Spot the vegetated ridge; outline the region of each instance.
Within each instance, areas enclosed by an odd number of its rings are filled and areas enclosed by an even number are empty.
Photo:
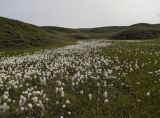
[[[114,39],[118,40],[127,39],[148,39],[155,38],[160,36],[160,25],[158,24],[149,24],[143,23],[137,24],[130,26],[115,26],[107,27],[87,28],[74,29],[58,27],[50,26],[44,26],[42,27],[26,23],[19,21],[6,18],[2,17],[0,17],[0,49],[15,48],[37,47],[43,46],[54,45],[62,44],[67,42],[71,40],[72,41],[87,39]]]

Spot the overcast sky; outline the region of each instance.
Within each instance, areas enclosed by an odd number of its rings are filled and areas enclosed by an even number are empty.
[[[160,0],[0,0],[0,16],[6,17],[19,20],[41,26],[48,25],[53,26],[70,27],[74,28],[87,27],[110,26],[121,25],[130,25],[132,24],[144,22],[149,23],[160,23]]]

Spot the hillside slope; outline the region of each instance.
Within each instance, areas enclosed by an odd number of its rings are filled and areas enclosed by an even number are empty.
[[[56,32],[52,30],[48,29],[46,30],[45,28],[36,26],[31,24],[26,23],[18,21],[5,18],[1,17],[0,18],[0,49],[13,48],[30,47],[35,47],[47,45],[51,45],[51,44],[55,45],[62,42],[61,38],[63,34],[59,31]]]
[[[16,48],[37,47],[43,46],[63,44],[64,42],[67,43],[68,41],[72,41],[88,39],[116,39],[120,40],[125,39],[148,39],[153,38],[160,37],[160,24],[151,25],[151,24],[142,23],[129,26],[119,26],[105,27],[89,28],[73,29],[60,27],[46,26],[41,27],[26,23],[6,18],[0,17],[0,49],[5,49],[10,48],[8,49]]]
[[[138,24],[132,25],[121,31],[120,31],[112,36],[112,40],[113,39],[121,40],[126,39],[130,40],[135,39],[150,39],[160,37],[160,25],[158,24],[152,24],[140,23]]]

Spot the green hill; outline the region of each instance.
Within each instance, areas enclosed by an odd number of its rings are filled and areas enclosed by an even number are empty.
[[[18,21],[8,19],[0,17],[0,48],[9,48],[20,47],[24,47],[37,46],[45,44],[49,44],[49,42],[55,42],[55,38],[54,34],[49,33],[34,25],[29,24]]]
[[[56,44],[64,42],[62,39],[65,39],[63,36],[66,36],[66,38],[67,40],[67,36],[65,34],[66,30],[64,30],[60,31],[60,29],[55,27],[55,30],[52,29],[52,31],[50,28],[40,27],[30,24],[19,21],[13,20],[6,18],[0,17],[0,49],[13,48],[30,47],[36,47],[48,45],[56,45]]]
[[[112,39],[116,39],[121,40],[126,39],[130,40],[135,39],[150,39],[160,37],[160,25],[158,24],[151,25],[153,24],[139,23],[141,24],[136,24],[128,27],[125,29],[121,31],[120,31],[112,36]]]
[[[26,23],[19,21],[6,18],[0,17],[0,49],[5,49],[10,48],[8,49],[17,48],[35,47],[48,46],[50,45],[55,46],[61,44],[65,44],[71,41],[87,39],[115,39],[119,40],[126,39],[146,39],[160,37],[160,25],[158,24],[153,25],[144,23],[137,24],[129,26],[118,26],[106,27],[88,28],[74,29],[58,27],[49,26],[45,26],[41,27]]]

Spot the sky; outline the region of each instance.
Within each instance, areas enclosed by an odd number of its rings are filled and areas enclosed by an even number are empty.
[[[150,23],[154,24],[156,23],[160,23],[160,0],[0,0],[0,16],[1,16],[22,21],[40,26],[56,26],[74,28],[88,28],[92,27],[111,26],[118,26],[129,25],[139,23]]]

